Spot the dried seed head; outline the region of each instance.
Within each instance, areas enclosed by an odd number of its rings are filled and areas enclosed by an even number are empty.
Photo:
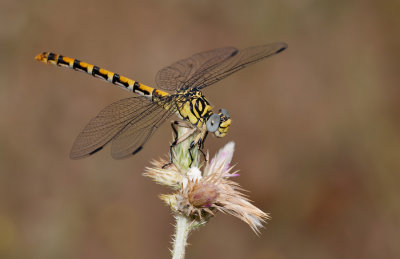
[[[189,194],[188,192],[188,200],[190,204],[197,208],[208,208],[212,206],[215,202],[217,199],[219,194],[218,191],[218,187],[215,185],[211,183],[201,183],[193,185],[193,188]]]
[[[161,195],[160,198],[169,205],[174,212],[181,213],[196,220],[199,223],[204,223],[218,211],[232,215],[240,219],[248,224],[254,232],[258,234],[261,227],[269,217],[268,215],[250,203],[249,199],[243,194],[243,190],[238,183],[230,180],[240,175],[236,172],[232,170],[231,162],[234,149],[234,143],[230,142],[221,149],[210,162],[206,164],[202,173],[198,167],[193,167],[188,170],[182,170],[181,167],[174,167],[163,169],[159,169],[166,161],[154,163],[155,168],[147,168],[146,176],[153,178],[158,183],[174,188],[177,192],[173,194],[165,195]]]

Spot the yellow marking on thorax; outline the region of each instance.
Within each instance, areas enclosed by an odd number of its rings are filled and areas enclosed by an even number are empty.
[[[202,114],[199,114],[197,110],[193,106],[195,105],[196,99],[195,97],[194,99],[186,101],[183,105],[179,110],[179,114],[181,115],[183,119],[188,121],[199,128],[202,128],[205,123],[205,115],[212,110],[212,107],[208,104],[207,107],[201,107],[204,108]]]

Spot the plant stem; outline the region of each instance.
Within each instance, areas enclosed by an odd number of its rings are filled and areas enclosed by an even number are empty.
[[[188,235],[190,231],[190,223],[189,219],[185,216],[181,214],[177,214],[175,217],[176,221],[176,229],[174,241],[173,245],[172,258],[175,259],[183,259],[185,255],[185,247],[186,249]]]
[[[173,163],[179,168],[184,169],[185,175],[189,169],[189,165],[196,167],[199,167],[200,163],[200,153],[197,146],[193,147],[191,151],[189,151],[190,144],[193,140],[193,135],[186,139],[176,146],[173,150]],[[187,244],[187,240],[191,227],[192,222],[188,217],[178,212],[175,215],[176,223],[175,227],[176,227],[173,244],[172,259],[183,259],[185,255],[185,249]],[[183,136],[191,129],[179,126],[178,129],[178,137]],[[192,155],[193,161],[190,160]]]

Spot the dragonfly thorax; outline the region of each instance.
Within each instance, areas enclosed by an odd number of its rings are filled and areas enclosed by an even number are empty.
[[[180,93],[177,101],[177,106],[179,114],[183,119],[189,122],[199,128],[202,128],[204,124],[208,118],[212,113],[212,107],[206,98],[202,94],[200,91],[192,91],[185,93]]]
[[[180,101],[181,105],[178,106],[178,111],[180,116],[185,120],[189,122],[198,128],[213,133],[218,137],[223,137],[227,134],[231,121],[230,117],[228,113],[225,109],[221,109],[218,113],[214,113],[210,104],[203,94],[199,91],[192,91],[185,93],[181,93]]]

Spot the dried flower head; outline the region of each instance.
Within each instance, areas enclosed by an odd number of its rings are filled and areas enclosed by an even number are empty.
[[[168,186],[178,191],[176,193],[167,195],[161,195],[160,198],[165,202],[176,212],[181,213],[201,223],[206,221],[213,216],[218,211],[232,215],[240,219],[248,224],[254,232],[258,234],[262,225],[269,217],[268,215],[250,203],[249,199],[243,193],[244,189],[231,179],[240,175],[236,171],[232,171],[231,161],[234,153],[234,143],[230,142],[222,148],[208,164],[208,161],[202,173],[199,168],[195,167],[190,168],[186,173],[174,166],[166,169],[160,169],[166,161],[153,162],[154,168],[147,168],[145,175],[151,177],[158,183]]]

